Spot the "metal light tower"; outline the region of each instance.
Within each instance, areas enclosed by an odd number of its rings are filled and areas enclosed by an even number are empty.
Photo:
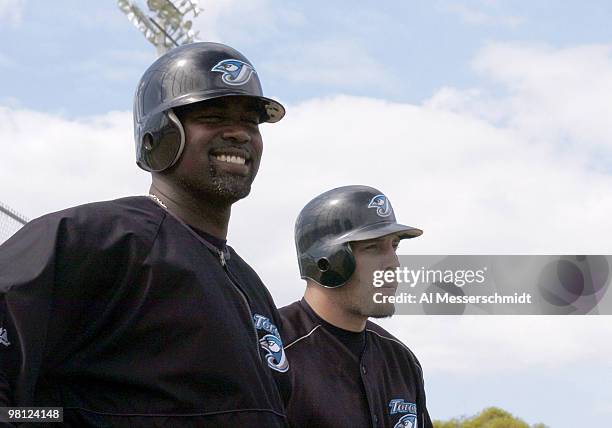
[[[146,0],[149,11],[148,15],[132,0],[118,0],[117,3],[120,10],[127,15],[128,19],[142,32],[146,39],[156,47],[158,57],[172,48],[184,44],[191,43],[197,38],[198,32],[192,31],[192,19],[199,15],[202,10],[198,5],[198,0]]]

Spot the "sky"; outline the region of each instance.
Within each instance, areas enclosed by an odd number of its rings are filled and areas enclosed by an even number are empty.
[[[292,226],[302,206],[321,192],[346,184],[365,184],[381,189],[391,200],[399,221],[425,230],[422,237],[401,243],[399,254],[610,254],[612,193],[612,130],[607,121],[612,115],[612,4],[604,1],[578,2],[479,0],[356,2],[343,1],[201,0],[204,11],[194,22],[202,40],[225,42],[241,51],[256,67],[266,95],[282,101],[288,113],[280,123],[261,125],[265,154],[250,196],[234,205],[228,241],[259,273],[280,307],[300,298],[304,286],[297,272]],[[131,111],[136,82],[155,57],[155,51],[110,0],[37,2],[30,0],[0,0],[0,135],[0,200],[31,219],[73,205],[147,192],[151,177],[135,166]],[[473,413],[494,404],[532,423],[541,422],[555,428],[608,426],[612,411],[612,316],[521,317],[503,316],[398,316],[380,323],[414,350],[424,367],[430,413],[439,420]]]

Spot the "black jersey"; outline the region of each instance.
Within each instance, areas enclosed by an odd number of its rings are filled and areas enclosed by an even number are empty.
[[[287,372],[288,367],[278,329],[279,315],[267,290],[253,270],[229,246],[220,251],[175,217],[147,197],[130,197],[112,201],[89,204],[46,215],[30,222],[0,247],[0,406],[64,406],[65,420],[74,426],[286,426],[286,418],[271,371]]]
[[[291,362],[291,371],[282,375],[291,378],[292,390],[285,409],[292,427],[355,427],[428,428],[432,426],[426,407],[422,370],[415,356],[407,347],[381,327],[369,321],[365,324],[366,342],[360,358],[349,349],[330,331],[304,300],[279,309],[282,319],[286,353]]]

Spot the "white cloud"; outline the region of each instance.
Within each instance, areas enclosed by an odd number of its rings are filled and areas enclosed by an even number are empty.
[[[417,355],[429,375],[450,375],[489,376],[495,373],[510,375],[531,370],[546,372],[556,371],[575,363],[588,361],[593,366],[603,366],[611,368],[612,343],[605,339],[612,334],[612,316],[498,316],[485,319],[480,316],[455,316],[437,317],[415,316],[396,316],[381,323],[387,330],[403,333],[402,338]]]
[[[611,153],[612,136],[607,123],[612,67],[608,49],[600,47],[557,49],[511,45],[490,45],[475,60],[479,70],[508,89],[510,95],[494,98],[482,87],[467,92],[445,87],[421,105],[398,104],[374,99],[343,96],[313,100],[288,107],[287,117],[277,125],[262,125],[265,145],[263,163],[251,196],[234,207],[229,240],[262,276],[281,306],[299,297],[304,287],[298,277],[293,239],[293,222],[306,201],[327,189],[345,184],[368,184],[379,188],[391,197],[399,221],[425,229],[423,237],[402,243],[400,253],[462,253],[609,253],[612,228],[608,213],[612,212],[612,174],[592,167]],[[11,183],[1,195],[2,200],[30,217],[78,203],[147,192],[149,177],[135,167],[130,112],[116,112],[76,121],[31,111],[0,107],[0,138],[3,148],[0,182]],[[611,336],[603,317],[511,318],[435,318],[399,317],[390,321],[393,333],[414,347],[427,369],[469,373],[480,364],[492,372],[508,366],[503,355],[517,355],[516,369],[577,362],[599,348],[601,356],[612,355],[609,345],[587,346],[599,337]],[[512,333],[517,329],[530,331],[530,335]],[[590,88],[595,80],[600,90]]]
[[[595,405],[595,411],[600,414],[605,414],[612,415],[612,403],[606,402],[600,402]]]
[[[25,0],[0,0],[0,22],[5,22],[13,26],[18,26],[22,21],[22,17],[25,6]]]
[[[494,43],[483,49],[474,62],[476,69],[508,90],[509,96],[503,104],[509,124],[526,137],[534,139],[544,139],[576,145],[583,150],[599,150],[608,156],[612,150],[612,128],[604,125],[607,118],[612,117],[612,104],[609,100],[612,95],[612,45],[591,45],[557,49],[544,45],[527,45],[512,43]]]
[[[117,196],[122,194],[143,193],[148,178],[135,167],[131,127],[131,114],[126,112],[111,112],[105,115],[81,120],[68,120],[62,117],[23,109],[19,110],[0,107],[0,133],[3,144],[2,166],[0,170],[0,182],[11,185],[3,186],[2,200],[28,217],[33,217],[68,206]]]

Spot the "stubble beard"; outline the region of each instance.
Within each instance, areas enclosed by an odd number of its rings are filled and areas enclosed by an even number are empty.
[[[251,190],[251,185],[254,178],[252,174],[246,177],[239,176],[219,170],[213,165],[209,165],[208,173],[208,177],[185,178],[181,179],[181,184],[189,193],[197,195],[198,198],[224,205],[232,204],[248,196]]]
[[[395,305],[391,303],[375,303],[373,299],[373,293],[366,293],[359,296],[355,296],[348,293],[341,297],[345,300],[344,307],[350,312],[364,318],[373,318],[378,319],[391,317],[395,312]]]
[[[376,303],[374,300],[374,295],[379,289],[374,289],[369,293],[363,297],[364,300],[361,305],[361,311],[362,315],[369,317],[378,319],[391,317],[396,311],[395,304],[386,302],[384,303]]]
[[[396,311],[396,307],[395,303],[386,302],[384,303],[375,303],[373,299],[373,292],[372,297],[372,304],[373,304],[371,317],[376,318],[385,318],[392,317]],[[396,290],[392,291],[394,292],[387,295],[385,292],[384,296],[390,297],[395,295]],[[376,288],[374,291],[375,292],[379,291]]]
[[[370,317],[378,319],[384,318],[388,318],[392,317],[395,313],[396,309],[394,304],[388,303],[381,304],[376,304],[371,312]]]
[[[213,186],[215,193],[219,198],[233,203],[248,196],[251,190],[251,185],[254,178],[251,173],[248,177],[237,176],[232,174],[218,171],[212,164],[209,171],[211,188]]]

